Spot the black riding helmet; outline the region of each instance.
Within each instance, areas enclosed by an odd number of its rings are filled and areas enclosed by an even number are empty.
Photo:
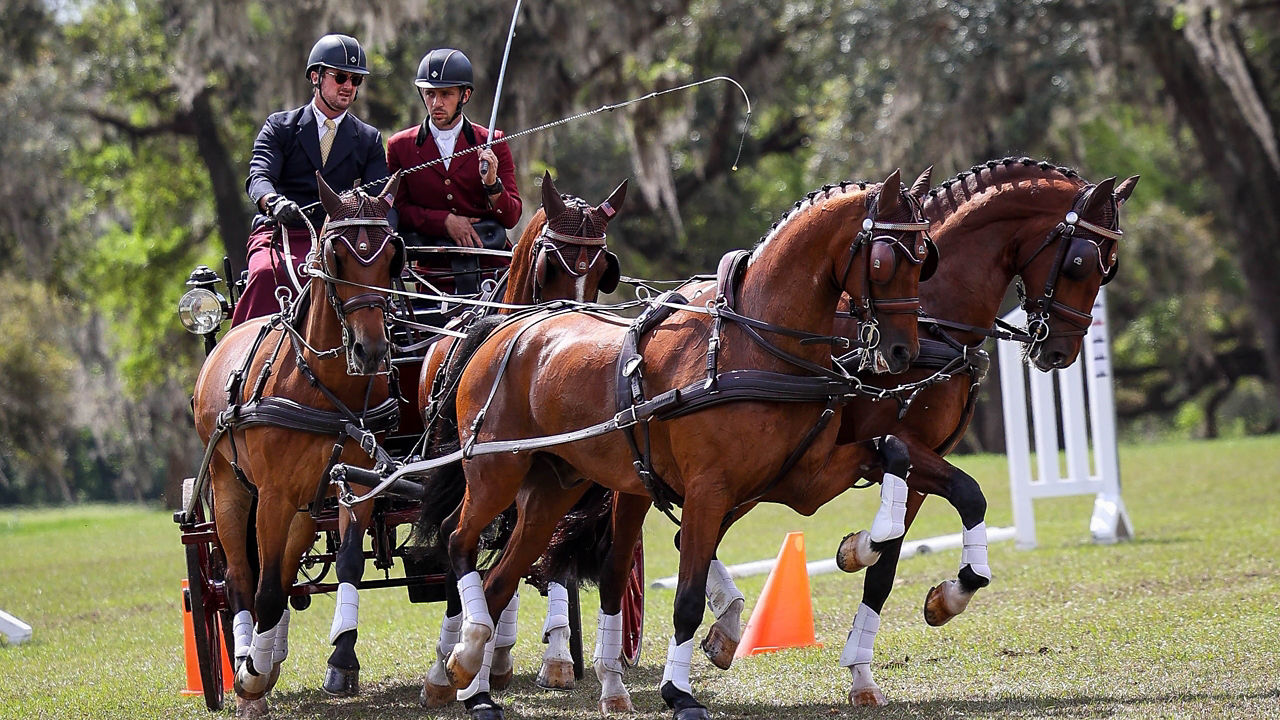
[[[310,80],[310,72],[320,67],[325,67],[354,74],[365,75],[369,74],[365,52],[358,41],[350,36],[339,34],[328,34],[319,39],[312,48],[308,58],[305,76]]]
[[[424,56],[420,62],[414,84],[419,88],[434,88],[461,87],[474,89],[472,64],[466,55],[458,49],[440,48],[431,51]]]

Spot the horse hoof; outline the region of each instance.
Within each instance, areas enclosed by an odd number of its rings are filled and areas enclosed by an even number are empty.
[[[236,674],[233,681],[233,688],[237,698],[249,701],[255,701],[263,697],[267,693],[269,676],[253,674],[247,667],[242,665],[241,669]]]
[[[848,700],[852,705],[860,707],[881,707],[887,705],[887,701],[881,691],[875,687],[867,687],[869,688],[851,689],[848,696]]]
[[[717,625],[713,623],[700,646],[705,655],[714,665],[722,670],[728,670],[732,663],[739,642],[731,637]]]
[[[246,699],[237,695],[236,702],[235,717],[249,719],[266,717],[269,713],[269,709],[267,701],[263,696],[255,699]]]
[[[459,660],[455,652],[451,652],[446,663],[446,673],[449,680],[452,684],[454,688],[461,689],[467,688],[475,678],[477,671],[466,669]]]
[[[493,691],[501,691],[508,688],[513,679],[513,669],[509,669],[501,673],[491,673],[490,678],[490,686]]]
[[[636,713],[636,711],[628,694],[600,699],[599,705],[601,714],[606,716],[611,715]]]
[[[436,709],[441,708],[456,700],[457,696],[457,690],[451,686],[437,685],[425,680],[419,698],[419,705],[428,709]]]
[[[863,530],[856,533],[852,533],[843,538],[838,548],[836,555],[837,567],[847,573],[854,573],[876,563],[880,557],[880,553],[871,548],[870,532]]]
[[[948,580],[930,589],[926,596],[923,612],[928,625],[936,627],[944,625],[957,615],[964,611],[972,594],[966,594],[959,588],[959,584],[954,580]]]
[[[489,702],[481,702],[473,706],[469,711],[470,715],[473,720],[504,720],[504,714],[502,708],[496,704]]]
[[[351,697],[359,694],[359,669],[344,669],[328,665],[322,687],[328,695],[335,697]]]
[[[544,661],[534,682],[541,688],[554,690],[573,690],[576,686],[576,679],[574,675],[573,663],[570,661],[553,659]]]
[[[706,707],[688,707],[683,709],[677,710],[673,713],[674,720],[710,720],[712,716]]]

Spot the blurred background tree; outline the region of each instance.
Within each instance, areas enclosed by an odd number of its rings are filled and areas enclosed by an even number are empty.
[[[1141,173],[1143,180],[1125,211],[1120,275],[1110,290],[1119,414],[1127,438],[1276,432],[1280,415],[1280,285],[1269,280],[1280,261],[1280,206],[1270,196],[1280,184],[1280,3],[1263,1],[932,0],[655,0],[644,4],[549,0],[522,7],[497,125],[512,132],[705,77],[731,75],[750,92],[753,112],[748,124],[740,94],[727,83],[710,84],[521,138],[512,144],[528,215],[536,208],[536,179],[549,169],[564,190],[598,201],[626,176],[634,188],[610,238],[630,276],[672,278],[710,270],[723,251],[752,245],[785,208],[814,188],[840,179],[880,179],[896,166],[912,177],[931,164],[939,181],[988,159],[1025,155],[1072,167],[1091,180]],[[367,47],[373,72],[353,110],[388,135],[423,120],[412,82],[419,58],[434,46],[461,47],[475,62],[477,90],[467,115],[487,124],[513,3],[503,1],[350,3],[163,0],[0,0],[0,50],[10,62],[0,81],[0,332],[0,503],[168,498],[198,459],[187,400],[203,351],[175,322],[173,305],[195,263],[242,268],[250,208],[243,186],[253,139],[268,113],[305,103],[304,58],[324,32],[353,33]],[[1001,449],[1000,404],[991,396],[981,406],[966,449]]]

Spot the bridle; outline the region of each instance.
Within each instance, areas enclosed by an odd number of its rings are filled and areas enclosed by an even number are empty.
[[[346,245],[349,255],[366,268],[377,260],[389,246],[394,253],[390,276],[397,277],[403,265],[405,254],[403,241],[385,217],[360,217],[370,197],[360,190],[360,204],[353,217],[328,220],[322,228],[322,238],[317,256],[318,268],[310,265],[309,276],[320,278],[325,284],[325,293],[338,318],[342,333],[342,348],[348,360],[347,369],[349,375],[362,375],[355,366],[351,347],[353,335],[350,330],[348,316],[356,311],[367,308],[379,308],[385,317],[390,308],[389,293],[376,291],[362,292],[344,301],[337,294],[337,285],[350,283],[334,275],[332,263],[336,262],[334,255],[334,243],[341,242]],[[385,232],[381,243],[374,249],[369,238],[369,228],[383,228]],[[349,228],[358,228],[354,241],[344,232]]]
[[[554,260],[564,272],[575,278],[586,276],[603,257],[607,261],[607,236],[603,231],[599,237],[588,237],[584,235],[590,206],[576,198],[564,196],[569,207],[578,207],[581,211],[581,218],[576,235],[551,230],[551,219],[547,221],[537,240],[537,244],[531,256],[531,271],[533,275],[533,300],[538,303],[542,302],[542,293],[547,281],[547,263]],[[571,260],[566,256],[566,252],[573,256],[575,249],[577,255]]]
[[[1093,322],[1091,313],[1079,311],[1057,300],[1055,296],[1058,280],[1064,272],[1070,276],[1073,271],[1069,268],[1064,271],[1068,253],[1078,240],[1092,244],[1096,253],[1102,280],[1099,286],[1108,284],[1115,275],[1118,264],[1116,245],[1124,235],[1119,229],[1118,205],[1114,197],[1110,199],[1114,228],[1105,228],[1086,220],[1080,215],[1089,204],[1096,185],[1088,185],[1079,192],[1071,208],[1032,255],[1018,268],[1016,288],[1021,305],[1027,316],[1027,333],[1031,339],[1028,352],[1052,338],[1084,336]],[[1040,295],[1033,298],[1026,294],[1023,279],[1026,269],[1044,250],[1057,243],[1056,256]],[[1055,316],[1062,320],[1070,329],[1054,331],[1050,326],[1050,319]],[[1076,253],[1072,262],[1078,268],[1083,266],[1083,255]],[[1112,242],[1110,257],[1106,259],[1103,247],[1107,239]],[[1077,229],[1101,237],[1101,242],[1083,233],[1077,235]]]
[[[878,314],[918,314],[920,309],[919,296],[888,298],[874,298],[873,286],[887,284],[896,272],[898,253],[914,266],[925,263],[931,255],[936,259],[937,249],[927,232],[931,224],[926,220],[913,220],[924,217],[922,205],[916,197],[905,191],[900,197],[908,208],[911,220],[907,222],[888,222],[877,219],[879,193],[868,200],[868,212],[859,231],[846,251],[844,269],[835,285],[839,289],[844,290],[860,251],[866,248],[865,261],[859,265],[864,293],[858,298],[851,298],[850,313],[858,322],[860,343],[869,351],[877,347],[880,337],[878,326]],[[904,233],[918,234],[914,252],[907,244]]]

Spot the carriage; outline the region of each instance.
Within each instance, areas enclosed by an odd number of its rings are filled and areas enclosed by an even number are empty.
[[[505,249],[444,247],[425,244],[405,246],[405,261],[388,314],[393,350],[391,360],[402,398],[415,399],[420,370],[431,347],[452,332],[445,327],[456,317],[504,295],[513,251]],[[214,521],[212,486],[203,472],[184,481],[182,509],[174,514],[185,550],[188,579],[183,601],[192,614],[194,640],[205,702],[210,711],[222,709],[224,697],[222,649],[234,657],[232,615],[226,589],[227,561]],[[411,603],[443,602],[446,595],[446,567],[415,552],[409,544],[410,526],[421,513],[421,488],[409,482],[399,483],[369,501],[373,506],[368,548],[362,550],[365,564],[371,562],[377,576],[360,580],[360,589],[404,587]],[[303,555],[297,580],[287,591],[291,608],[304,611],[316,593],[332,593],[338,588],[334,572],[340,544],[338,501],[324,495],[328,482],[318,480],[317,496],[307,509],[315,524],[315,542]],[[244,279],[227,287],[217,272],[200,264],[186,282],[188,289],[179,302],[179,316],[185,328],[204,339],[206,356],[212,351],[244,285]],[[421,455],[425,428],[419,411],[404,411],[370,452],[399,465]],[[625,597],[626,626],[623,659],[630,667],[639,662],[644,612],[643,548],[639,542],[635,548],[635,566]],[[582,678],[584,671],[578,583],[568,583],[570,641],[574,677]],[[231,265],[224,259],[224,276],[232,277]],[[459,288],[479,288],[479,295],[460,292]]]

